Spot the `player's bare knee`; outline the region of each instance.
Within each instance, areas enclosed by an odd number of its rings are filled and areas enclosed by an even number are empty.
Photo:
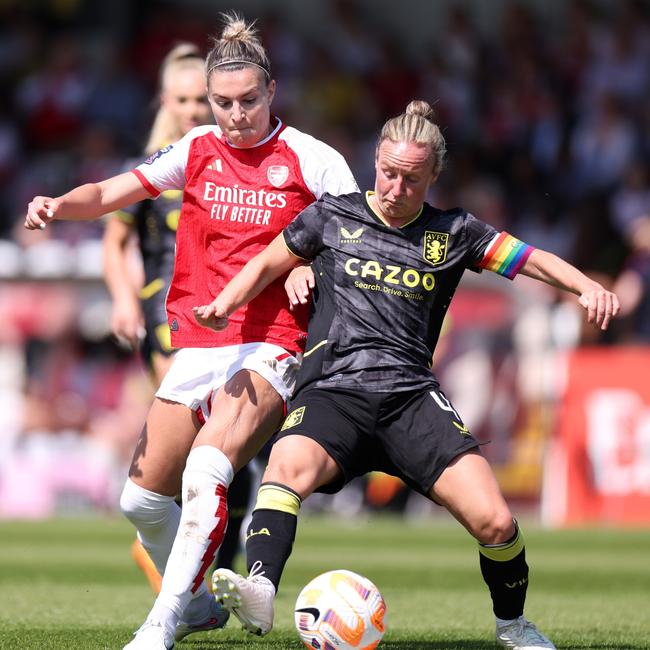
[[[475,526],[474,535],[481,544],[501,544],[511,539],[515,532],[515,527],[511,513],[507,509],[494,512],[489,516],[483,517]]]
[[[484,504],[484,508],[477,508],[472,515],[467,519],[466,524],[471,534],[475,537],[477,541],[483,544],[499,544],[504,542],[511,538],[515,531],[512,515],[507,507],[499,507],[492,505]]]
[[[285,485],[292,486],[298,482],[303,482],[314,471],[305,463],[296,462],[296,459],[277,459],[274,463],[267,468],[264,479],[266,481],[277,482]]]

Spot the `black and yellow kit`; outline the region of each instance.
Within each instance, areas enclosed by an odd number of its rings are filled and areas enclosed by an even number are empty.
[[[343,476],[337,483],[321,486],[319,491],[334,492],[350,479],[376,469],[395,475],[420,493],[431,496],[431,487],[454,457],[478,445],[431,373],[431,361],[444,317],[464,271],[487,268],[512,279],[532,250],[506,233],[499,232],[460,209],[442,211],[425,204],[419,214],[400,228],[389,227],[374,213],[362,193],[336,197],[328,195],[302,212],[284,231],[285,244],[292,253],[312,262],[316,281],[306,349],[297,387],[278,437],[300,434],[317,441],[337,463]],[[258,564],[277,589],[295,537],[300,498],[289,486],[267,483],[262,485],[247,536],[247,566]],[[523,539],[518,529],[506,543],[480,546],[481,571],[492,598],[496,617],[513,620],[522,614],[528,580]]]
[[[316,280],[307,346],[295,393],[279,436],[301,434],[317,440],[340,467],[344,477],[338,485],[321,486],[321,491],[334,492],[344,483],[373,469],[396,475],[420,493],[428,494],[435,480],[455,456],[478,445],[441,389],[431,370],[431,360],[445,314],[465,269],[477,270],[489,243],[499,234],[493,228],[461,210],[442,211],[425,204],[417,217],[399,229],[385,225],[372,211],[362,193],[337,197],[327,196],[301,213],[284,231],[285,244],[293,254],[312,261]]]
[[[121,210],[116,213],[119,219],[136,229],[144,268],[145,282],[140,292],[140,296],[145,322],[146,336],[142,348],[142,353],[146,362],[150,364],[152,351],[168,356],[174,351],[171,345],[165,303],[174,268],[176,233],[182,200],[182,191],[164,191],[157,200],[147,199]]]
[[[399,391],[436,387],[437,383],[430,370],[432,356],[446,312],[465,269],[478,270],[488,244],[498,235],[495,229],[460,209],[441,211],[425,203],[419,214],[409,223],[399,228],[387,226],[371,210],[364,195],[356,193],[337,197],[327,195],[301,213],[284,231],[285,242],[291,252],[304,259],[312,260],[316,281],[306,350],[297,388],[335,386],[361,389],[370,392]]]

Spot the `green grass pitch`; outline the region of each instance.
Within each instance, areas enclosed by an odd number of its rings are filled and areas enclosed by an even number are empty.
[[[272,633],[262,640],[245,634],[233,620],[225,630],[191,636],[176,647],[180,650],[265,649],[302,649],[293,628],[292,605],[301,587],[316,574],[334,568],[347,568],[368,576],[380,587],[388,605],[388,630],[380,647],[386,650],[476,650],[494,647],[492,614],[487,590],[480,577],[476,546],[460,526],[442,517],[433,522],[415,523],[396,518],[359,517],[351,524],[306,513],[300,522],[298,538],[276,604],[276,625]],[[129,524],[118,517],[103,519],[62,519],[46,522],[0,522],[0,648],[59,650],[121,649],[144,618],[153,600],[147,585],[130,559],[129,548],[134,534]],[[531,574],[526,614],[562,649],[633,650],[650,648],[650,530],[587,530],[547,531],[523,523]]]

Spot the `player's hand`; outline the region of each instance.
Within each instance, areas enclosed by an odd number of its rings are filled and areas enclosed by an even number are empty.
[[[60,203],[51,197],[37,196],[29,203],[24,223],[24,227],[29,230],[44,229],[48,223],[55,219],[57,211]]]
[[[217,331],[222,331],[228,326],[228,316],[222,312],[220,308],[216,305],[216,301],[215,301],[207,305],[193,307],[193,311],[195,319],[200,325]]]
[[[129,349],[137,349],[147,334],[144,325],[144,319],[140,305],[134,297],[133,300],[122,300],[114,302],[111,320],[111,331],[120,344]]]
[[[292,310],[299,304],[307,304],[309,299],[311,289],[315,286],[314,274],[310,265],[302,265],[293,269],[287,278],[284,285],[290,304],[290,310]]]
[[[580,305],[586,309],[588,322],[593,324],[597,327],[604,331],[608,328],[610,320],[618,314],[620,310],[620,306],[618,298],[614,293],[605,289],[598,284],[597,286],[582,293],[579,298]]]

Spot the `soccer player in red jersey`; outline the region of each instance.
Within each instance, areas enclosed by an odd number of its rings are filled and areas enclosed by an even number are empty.
[[[162,589],[148,617],[127,648],[167,649],[189,632],[216,627],[214,601],[202,580],[222,540],[227,520],[226,494],[234,474],[257,453],[281,423],[284,401],[291,394],[305,342],[306,309],[290,309],[282,277],[270,284],[264,294],[238,313],[227,332],[215,332],[202,327],[193,318],[192,307],[210,302],[250,258],[262,250],[299,212],[326,192],[335,195],[356,191],[356,183],[343,157],[325,144],[286,125],[269,111],[275,91],[268,58],[251,25],[231,13],[206,60],[208,99],[218,125],[197,127],[176,143],[159,150],[131,172],[79,187],[57,198],[37,196],[28,205],[25,228],[40,229],[53,219],[88,220],[172,189],[183,190],[182,210],[177,232],[175,268],[166,304],[173,347],[180,348],[158,391],[136,449],[121,499],[122,511],[137,527],[140,539],[163,576]],[[179,489],[182,493],[182,511],[173,500]]]
[[[147,199],[112,214],[107,222],[103,240],[104,276],[112,301],[111,329],[117,340],[133,349],[139,349],[156,390],[171,365],[173,352],[165,307],[165,300],[174,268],[176,230],[182,202],[182,191],[171,191],[162,194],[158,200]],[[145,148],[145,155],[151,155],[161,148],[178,140],[196,126],[212,123],[213,119],[206,95],[204,60],[195,44],[181,43],[173,48],[166,56],[160,68],[160,103]],[[162,577],[140,542],[137,538],[132,545],[132,557],[145,575],[154,593],[159,593]],[[129,243],[135,231],[143,267],[144,286],[137,292],[129,262]]]
[[[112,214],[107,222],[103,240],[104,277],[113,301],[111,328],[115,336],[133,349],[139,348],[156,390],[171,365],[175,349],[171,345],[171,339],[165,304],[174,269],[176,232],[182,205],[182,190],[168,190],[157,199],[147,199]],[[196,44],[179,43],[167,55],[161,64],[159,105],[144,151],[147,156],[180,139],[197,126],[215,123],[207,100],[205,78],[205,61]],[[219,550],[217,561],[219,567],[232,567],[240,541],[240,528],[247,511],[254,475],[249,465],[237,472],[228,494],[229,523],[223,544]],[[154,593],[160,593],[162,576],[137,538],[132,544],[132,556],[147,578]],[[144,286],[137,292],[129,262],[129,242],[136,233],[143,268]]]

